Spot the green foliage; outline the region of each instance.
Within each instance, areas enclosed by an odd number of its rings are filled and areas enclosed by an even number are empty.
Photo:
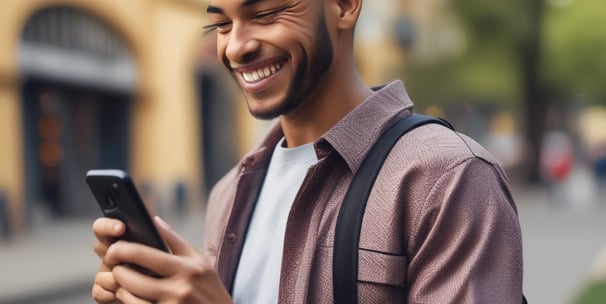
[[[445,60],[429,65],[416,64],[411,66],[405,78],[406,83],[414,98],[421,106],[429,104],[442,105],[454,101],[462,101],[471,102],[476,104],[487,103],[497,104],[507,107],[509,101],[518,100],[518,81],[516,77],[518,73],[514,57],[497,49],[493,49],[483,52],[475,52],[467,53],[453,60]]]
[[[606,76],[606,0],[575,0],[566,6],[552,6],[548,11],[545,22],[544,65],[544,77],[556,95],[568,96],[573,95],[582,95],[591,101],[606,104],[606,87],[604,83]]]
[[[585,288],[581,293],[573,302],[575,304],[587,304],[606,303],[606,281],[594,283]]]
[[[497,2],[480,0],[459,0],[451,2],[450,12],[455,14],[465,34],[465,51],[455,56],[441,58],[438,62],[416,63],[408,67],[407,84],[412,93],[421,97],[415,100],[433,104],[442,104],[451,100],[465,100],[473,103],[490,102],[513,106],[521,99],[522,68],[521,53],[524,46],[533,42],[530,32],[536,19],[529,15],[531,0],[514,0]],[[550,0],[537,26],[541,31],[542,42],[539,55],[540,83],[546,90],[547,97],[551,100],[567,100],[571,97],[582,96],[590,102],[606,104],[606,38],[606,0]]]
[[[472,47],[481,48],[485,46],[493,46],[497,45],[507,48],[515,47],[525,35],[529,26],[527,17],[525,14],[529,0],[517,0],[501,1],[497,3],[488,1],[476,0],[457,0],[452,3],[454,11],[462,20],[470,39]]]
[[[513,105],[520,99],[519,63],[516,56],[524,31],[521,30],[524,26],[520,20],[520,16],[517,12],[520,0],[500,1],[498,5],[493,2],[480,0],[459,0],[451,2],[450,13],[454,12],[465,34],[465,50],[456,56],[446,57],[430,64],[414,64],[408,68],[407,83],[409,89],[421,103],[438,104],[443,104],[454,100],[475,103],[495,103],[505,107]]]

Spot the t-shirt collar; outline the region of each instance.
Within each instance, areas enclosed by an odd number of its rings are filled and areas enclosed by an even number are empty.
[[[344,117],[334,126],[313,143],[318,159],[321,159],[333,149],[344,159],[351,171],[355,174],[372,146],[378,139],[382,133],[398,119],[411,114],[413,105],[401,81],[397,80],[383,86],[373,88],[374,93]],[[263,167],[268,163],[274,147],[284,135],[278,121],[270,130],[265,139],[244,158],[243,165],[249,169],[253,169]]]

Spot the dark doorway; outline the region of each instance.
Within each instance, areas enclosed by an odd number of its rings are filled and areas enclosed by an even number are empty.
[[[233,97],[229,93],[224,82],[224,77],[219,74],[219,71],[211,70],[206,70],[198,73],[198,88],[201,105],[200,109],[202,142],[203,144],[203,168],[206,192],[210,191],[214,185],[237,161],[237,146],[235,129],[237,124]]]
[[[23,28],[19,50],[19,64],[23,81],[21,85],[25,144],[26,190],[27,212],[31,213],[32,207],[43,206],[52,214],[58,216],[96,216],[101,213],[85,184],[85,172],[92,168],[111,168],[128,169],[131,101],[136,89],[137,69],[130,49],[121,36],[90,12],[76,8],[60,6],[50,6],[35,12],[28,20]]]
[[[62,84],[32,78],[24,81],[22,88],[26,160],[26,189],[27,201],[44,205],[53,216],[94,216],[100,213],[86,185],[84,177],[87,170],[94,168],[128,168],[131,97],[124,94]]]

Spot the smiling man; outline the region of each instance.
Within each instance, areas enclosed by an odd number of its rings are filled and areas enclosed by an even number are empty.
[[[362,82],[354,64],[353,34],[363,0],[211,0],[207,11],[213,23],[206,28],[217,32],[217,56],[241,88],[251,114],[260,119],[278,118],[279,122],[214,188],[209,199],[206,222],[204,252],[200,252],[177,236],[162,219],[156,218],[156,225],[173,253],[168,254],[137,244],[121,241],[109,242],[124,233],[124,223],[104,218],[94,221],[93,230],[98,240],[94,250],[102,260],[93,288],[93,297],[100,303],[327,303],[333,302],[332,263],[335,222],[347,189],[370,149],[384,131],[397,121],[412,114],[412,104],[400,80],[372,90]],[[383,165],[368,201],[360,235],[358,267],[358,298],[360,303],[520,303],[522,298],[522,261],[521,234],[516,211],[505,174],[493,158],[470,138],[438,125],[423,125],[400,138]],[[138,264],[156,273],[159,277],[151,277],[123,265],[127,263]]]

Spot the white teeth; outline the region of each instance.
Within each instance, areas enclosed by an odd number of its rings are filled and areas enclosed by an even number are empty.
[[[246,82],[256,82],[260,80],[268,77],[274,74],[281,68],[281,64],[279,63],[274,63],[270,65],[262,68],[260,68],[254,71],[243,72],[241,73],[243,78]]]

